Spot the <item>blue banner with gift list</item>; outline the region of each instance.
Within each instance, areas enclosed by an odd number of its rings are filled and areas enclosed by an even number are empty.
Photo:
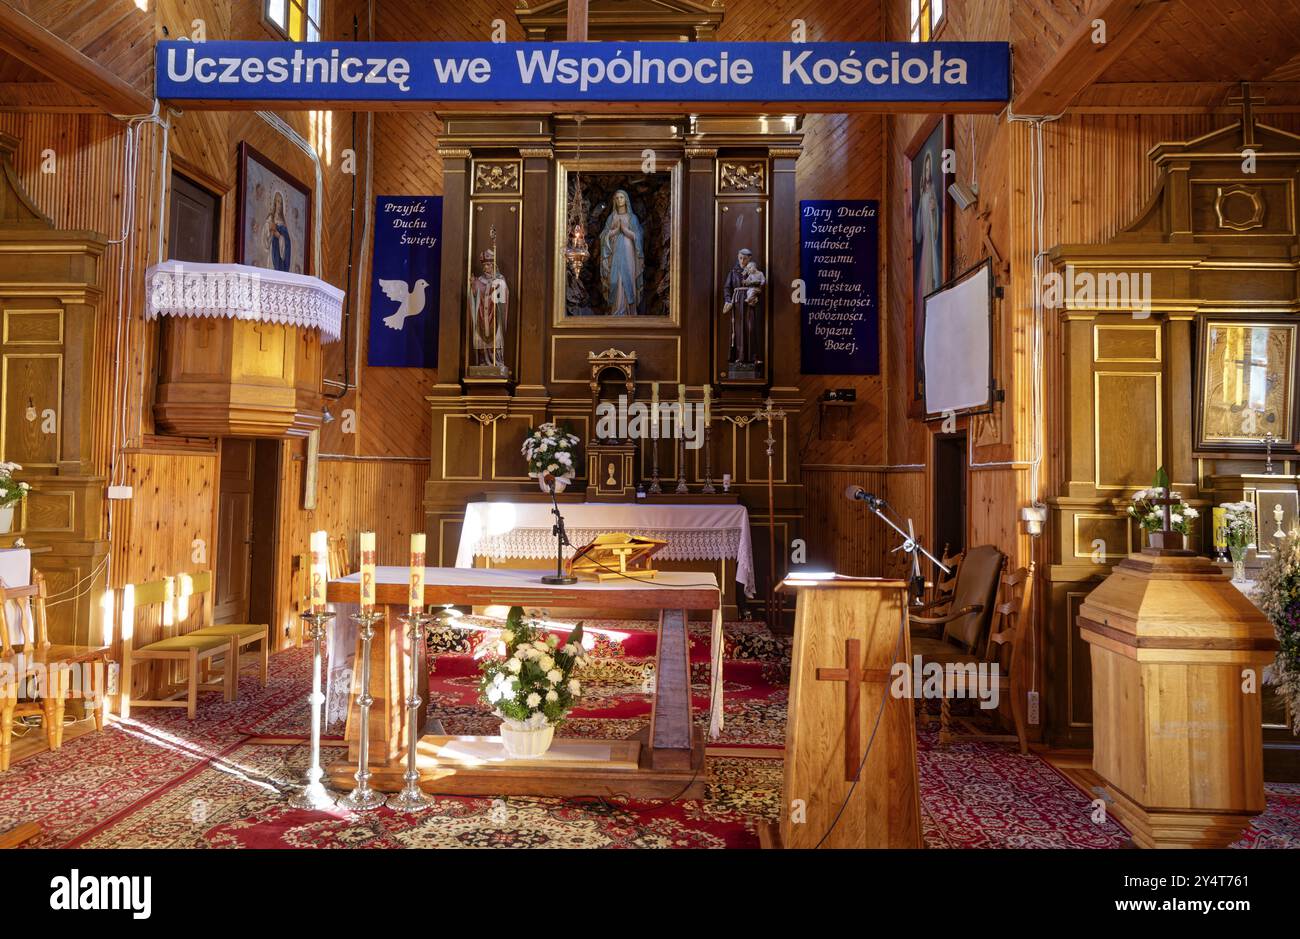
[[[871,200],[803,200],[800,204],[800,271],[805,293],[801,307],[801,372],[810,375],[873,375],[879,373],[878,260],[878,202]]]
[[[437,366],[442,214],[443,196],[381,196],[376,197],[367,363],[371,366],[433,368]]]

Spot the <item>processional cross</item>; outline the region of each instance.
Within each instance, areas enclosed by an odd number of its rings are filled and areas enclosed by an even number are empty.
[[[845,683],[845,722],[844,727],[845,779],[848,783],[858,779],[862,761],[861,744],[861,707],[860,686],[864,683],[884,683],[890,681],[891,673],[887,670],[862,668],[861,640],[848,638],[845,642],[845,665],[841,668],[818,667],[815,678],[820,681],[841,681]]]
[[[777,594],[775,532],[774,478],[773,462],[776,439],[774,435],[773,421],[786,419],[786,411],[776,408],[773,398],[769,395],[762,409],[755,411],[754,419],[766,421],[767,435],[766,440],[768,505],[769,551],[769,593],[767,603],[767,613],[769,628],[779,620],[782,614],[780,594]]]

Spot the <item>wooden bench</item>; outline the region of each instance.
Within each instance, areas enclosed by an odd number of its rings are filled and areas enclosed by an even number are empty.
[[[176,618],[175,578],[167,577],[161,580],[125,587],[122,592],[121,615],[123,674],[119,708],[120,717],[129,718],[131,706],[152,707],[185,707],[190,720],[196,717],[198,691],[221,691],[227,702],[235,699],[239,641],[235,636],[189,633],[179,633]],[[163,638],[134,649],[134,635],[137,613],[141,610],[156,610],[160,615]],[[133,677],[136,664],[164,662],[169,666],[165,680],[152,676],[149,698],[133,696]],[[220,663],[221,681],[211,681],[211,672]],[[175,665],[184,665],[184,678],[178,682],[175,673]]]
[[[237,643],[236,676],[235,694],[237,698],[238,656],[242,654],[247,646],[260,644],[259,672],[262,685],[267,684],[269,660],[269,624],[212,624],[213,612],[213,576],[210,570],[192,574],[181,574],[178,579],[177,622],[185,622],[189,614],[189,605],[193,597],[199,597],[198,623],[205,624],[187,635],[195,636],[222,636],[232,638]]]
[[[0,586],[0,773],[10,767],[13,721],[18,716],[41,715],[48,749],[55,750],[63,744],[65,703],[71,694],[95,699],[86,708],[94,718],[96,730],[103,730],[106,706],[108,647],[50,643],[46,610],[47,587],[44,576],[35,570],[32,585],[16,588]],[[16,650],[11,643],[6,614],[10,602],[19,606],[23,645]],[[32,677],[36,678],[35,695],[20,702],[18,698],[19,686]],[[74,672],[80,668],[83,674],[78,682],[73,681]]]

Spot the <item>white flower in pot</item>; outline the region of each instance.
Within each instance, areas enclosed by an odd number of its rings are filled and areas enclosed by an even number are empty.
[[[31,489],[29,483],[13,479],[13,473],[22,469],[21,465],[11,462],[0,462],[0,534],[13,532],[13,521],[16,508],[27,496]]]
[[[579,623],[562,649],[557,649],[559,642],[537,621],[525,621],[522,607],[511,607],[496,656],[481,662],[480,697],[502,721],[500,731],[506,753],[513,758],[537,757],[546,752],[552,743],[555,727],[562,723],[578,701],[580,686],[573,674],[584,657],[566,650],[582,650],[583,625]]]

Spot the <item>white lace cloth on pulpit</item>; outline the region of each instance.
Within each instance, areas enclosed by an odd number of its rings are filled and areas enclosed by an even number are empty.
[[[216,264],[169,260],[149,268],[146,275],[146,320],[160,316],[221,317],[280,324],[319,330],[326,341],[339,340],[344,292],[315,277],[237,264]]]
[[[735,580],[744,586],[746,597],[754,597],[755,583],[749,517],[745,506],[732,504],[667,505],[564,503],[561,507],[569,540],[577,547],[588,543],[599,535],[618,531],[668,542],[654,557],[678,561],[732,560],[736,563]],[[550,503],[476,502],[467,504],[455,565],[462,568],[473,567],[475,556],[497,560],[554,558],[555,546]],[[566,548],[566,557],[574,552]]]

